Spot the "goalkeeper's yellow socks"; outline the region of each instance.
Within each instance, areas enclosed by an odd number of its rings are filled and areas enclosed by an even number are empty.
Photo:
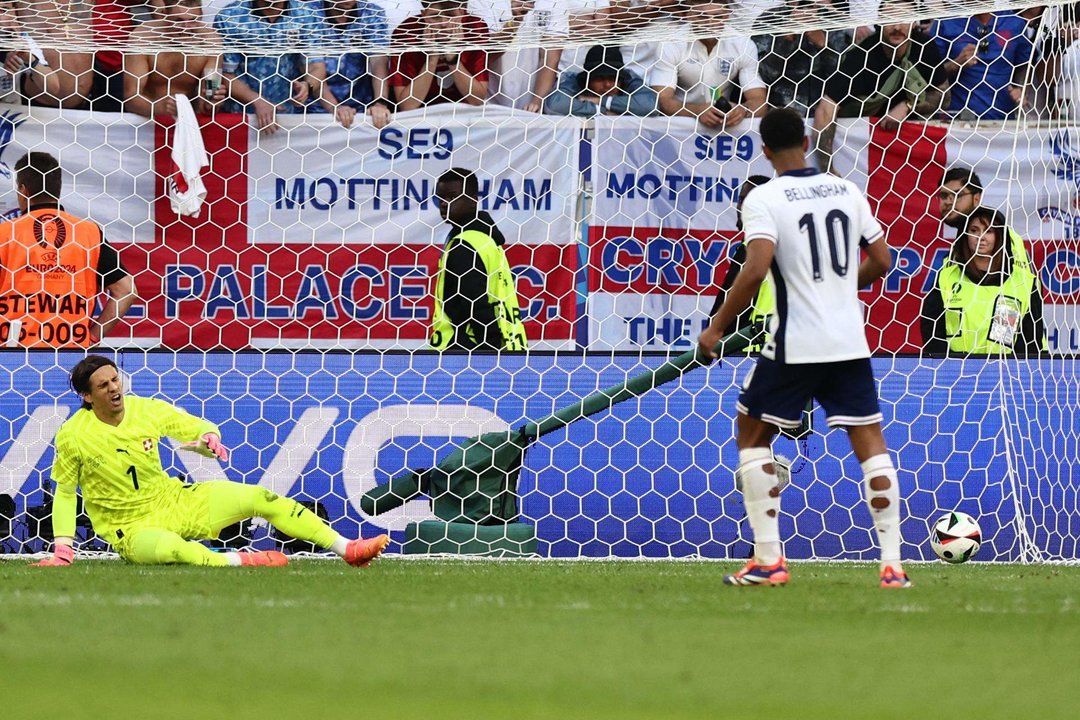
[[[900,558],[900,497],[897,473],[889,454],[881,454],[872,457],[861,464],[863,472],[867,503],[871,514],[881,550],[881,569],[892,568],[902,573]]]
[[[771,566],[778,562],[782,555],[778,523],[778,515],[780,504],[779,496],[780,492],[775,471],[773,455],[771,449],[758,447],[745,449],[739,452],[739,474],[741,478],[746,514],[754,534],[755,560],[762,565]]]

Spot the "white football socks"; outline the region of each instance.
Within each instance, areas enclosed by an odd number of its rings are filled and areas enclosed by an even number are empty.
[[[775,468],[770,472],[764,468],[775,463],[771,448],[758,448],[743,449],[739,453],[739,471],[741,478],[745,510],[754,535],[755,560],[761,565],[773,565],[782,557],[778,523],[778,515],[780,504]]]
[[[349,541],[341,535],[337,535],[336,538],[331,545],[329,549],[340,557],[345,557],[347,545]]]
[[[881,454],[870,458],[861,464],[863,472],[867,503],[871,514],[881,550],[881,569],[888,565],[901,570],[900,555],[900,496],[897,473],[889,455]],[[880,487],[886,480],[888,486],[882,489],[874,489],[871,484],[876,484]]]

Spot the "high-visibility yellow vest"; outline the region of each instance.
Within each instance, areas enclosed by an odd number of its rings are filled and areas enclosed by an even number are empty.
[[[768,334],[771,316],[775,313],[775,295],[770,278],[766,277],[761,284],[757,295],[751,307],[750,320],[753,327],[763,329],[763,342],[753,343],[746,348],[746,353],[750,354],[759,352],[768,340]]]
[[[1007,302],[1018,313],[1016,333],[1022,319],[1030,310],[1030,298],[1037,284],[1037,279],[1026,263],[1014,263],[1012,273],[1001,286],[975,284],[964,274],[962,266],[948,261],[939,272],[937,281],[944,305],[946,334],[950,350],[954,352],[976,354],[1012,354],[1013,348],[992,341],[989,337],[998,302]]]
[[[505,253],[490,235],[476,230],[466,230],[453,237],[447,242],[439,263],[434,302],[434,309],[430,342],[431,347],[437,350],[444,350],[453,343],[456,332],[464,333],[469,340],[462,345],[468,346],[477,344],[481,339],[477,333],[482,331],[470,324],[456,329],[444,310],[445,265],[450,252],[456,242],[466,242],[474,249],[483,264],[488,279],[487,294],[502,337],[502,349],[513,351],[527,350],[527,340],[516,292],[516,285]]]

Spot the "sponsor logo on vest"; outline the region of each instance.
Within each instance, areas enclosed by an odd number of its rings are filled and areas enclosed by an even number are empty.
[[[36,217],[33,229],[35,237],[40,245],[45,248],[53,247],[59,250],[67,240],[67,229],[62,219],[58,215],[44,214]]]
[[[51,251],[43,254],[40,258],[45,262],[39,263],[31,263],[26,266],[28,272],[43,273],[49,275],[65,273],[71,275],[75,274],[76,270],[74,264],[62,264],[58,263],[58,253]]]

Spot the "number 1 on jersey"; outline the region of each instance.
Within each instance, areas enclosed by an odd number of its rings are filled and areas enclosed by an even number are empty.
[[[126,471],[131,477],[133,484],[135,490],[139,490],[139,486],[136,468],[133,464]]]
[[[825,227],[832,269],[838,275],[842,277],[846,276],[850,260],[850,223],[847,213],[835,208],[825,216]],[[822,282],[821,252],[819,244],[814,214],[806,213],[799,220],[800,230],[807,234],[810,248],[813,277],[815,282]],[[842,239],[838,243],[838,229]]]

